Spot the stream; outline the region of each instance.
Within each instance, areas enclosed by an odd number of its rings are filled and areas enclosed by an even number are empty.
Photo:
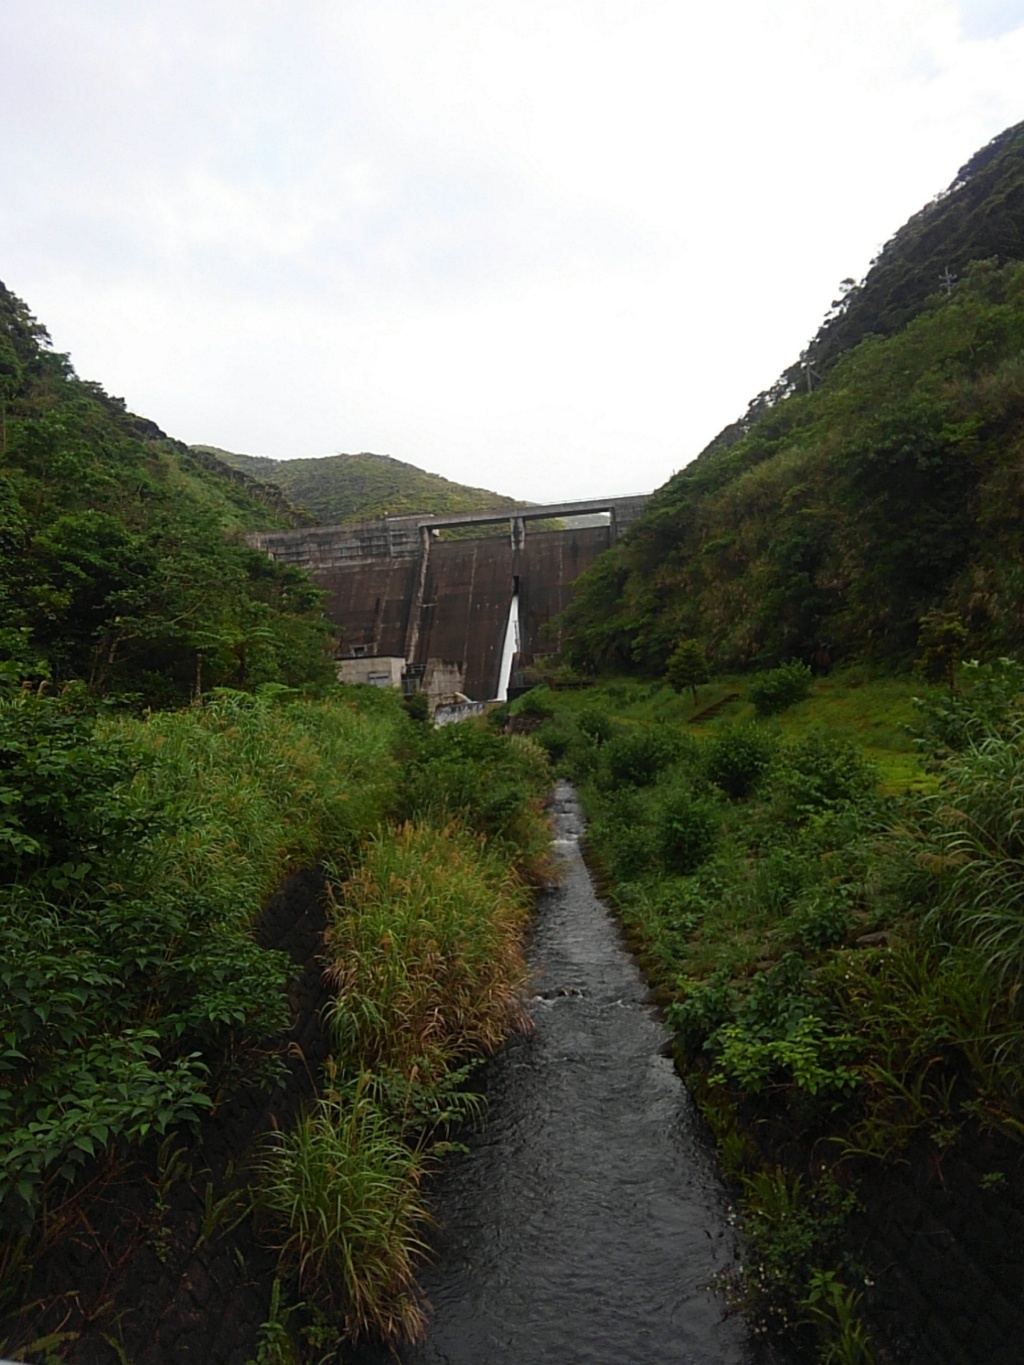
[[[578,846],[585,825],[573,788],[560,782],[553,799],[555,844],[562,866],[560,885],[542,896],[530,953],[535,1034],[514,1039],[487,1067],[488,1120],[468,1141],[470,1152],[451,1161],[435,1186],[436,1259],[420,1278],[434,1309],[425,1344],[403,1348],[398,1359],[411,1365],[747,1365],[754,1359],[742,1320],[725,1316],[723,1299],[709,1286],[734,1261],[735,1245],[727,1203],[700,1120],[665,1051],[666,1032],[647,1000],[646,986],[608,911],[597,899]],[[359,1352],[366,1365],[385,1356]]]

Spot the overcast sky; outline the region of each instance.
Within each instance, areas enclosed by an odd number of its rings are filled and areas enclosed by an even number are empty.
[[[528,0],[0,0],[0,278],[31,307],[82,377],[96,380],[179,439],[281,458],[366,450],[386,453],[457,480],[540,501],[651,490],[686,463],[803,349],[846,276],[861,277],[882,244],[988,140],[1024,116],[1024,0]]]

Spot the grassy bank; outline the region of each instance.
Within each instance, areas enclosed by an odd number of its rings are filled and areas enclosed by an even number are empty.
[[[329,700],[310,702],[275,687],[254,695],[224,692],[200,708],[135,718],[99,712],[77,691],[49,698],[10,688],[0,700],[0,835],[3,1080],[0,1096],[0,1310],[7,1314],[4,1349],[33,1357],[32,1263],[88,1222],[91,1199],[164,1144],[201,1142],[204,1117],[250,1086],[274,1090],[283,1075],[280,1038],[289,1019],[284,984],[294,970],[284,955],[258,948],[251,929],[267,896],[289,872],[328,859],[332,872],[328,964],[336,995],[330,1018],[333,1052],[315,1104],[295,1131],[260,1146],[239,1200],[258,1205],[264,1235],[281,1248],[284,1295],[307,1301],[321,1335],[416,1335],[423,1317],[413,1277],[425,1227],[417,1184],[452,1121],[473,1105],[464,1085],[467,1066],[515,1026],[520,941],[529,895],[546,843],[541,807],[547,764],[535,747],[485,734],[435,734],[407,717],[398,698],[369,689],[344,689]],[[73,1341],[80,1327],[72,1304],[61,1341]],[[55,1348],[50,1339],[36,1343],[40,1359]]]
[[[977,1132],[1024,1133],[1021,898],[1020,791],[1024,782],[1024,675],[1017,665],[963,670],[959,696],[926,691],[919,682],[849,673],[802,684],[803,695],[770,706],[753,680],[721,679],[692,696],[660,685],[610,681],[581,692],[532,692],[515,704],[559,766],[580,783],[590,822],[588,853],[667,1011],[681,1067],[716,1135],[723,1166],[741,1193],[749,1252],[733,1292],[757,1327],[789,1336],[816,1359],[867,1362],[875,1359],[862,1318],[865,1269],[848,1258],[843,1232],[870,1172],[926,1150],[937,1163]]]

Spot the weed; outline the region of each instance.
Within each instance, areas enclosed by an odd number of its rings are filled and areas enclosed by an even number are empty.
[[[383,1114],[362,1082],[351,1097],[324,1096],[291,1133],[275,1135],[262,1156],[258,1192],[260,1204],[283,1230],[281,1253],[296,1266],[301,1286],[343,1311],[347,1334],[353,1341],[370,1331],[388,1341],[421,1339],[425,1325],[424,1309],[415,1278],[415,1265],[427,1250],[420,1231],[430,1220],[418,1190],[423,1171],[422,1159],[407,1147],[393,1119]]]
[[[809,1285],[822,1257],[834,1253],[836,1240],[857,1202],[855,1192],[840,1185],[826,1169],[812,1182],[777,1166],[763,1168],[742,1177],[742,1217],[747,1246],[742,1266],[742,1301],[750,1317],[763,1328],[789,1333],[799,1324],[800,1309],[804,1307]]]
[[[229,1235],[253,1211],[253,1193],[245,1185],[229,1190],[223,1195],[217,1198],[212,1183],[206,1182],[204,1189],[203,1214],[199,1233],[196,1243],[197,1248]]]
[[[170,1196],[174,1186],[178,1181],[189,1177],[190,1169],[186,1151],[180,1146],[178,1136],[173,1134],[162,1142],[158,1148],[155,1177],[151,1182],[154,1193],[152,1208],[152,1224],[148,1240],[161,1263],[166,1264],[171,1251],[170,1232],[166,1217],[170,1210]]]
[[[861,1294],[847,1288],[834,1271],[815,1269],[810,1275],[807,1292],[799,1304],[807,1313],[807,1320],[818,1328],[821,1353],[819,1357],[820,1365],[875,1365],[876,1359],[868,1331],[859,1314]]]
[[[298,1352],[287,1325],[287,1320],[293,1310],[285,1308],[282,1303],[281,1281],[276,1276],[273,1282],[267,1318],[259,1328],[257,1354],[246,1365],[300,1365]]]

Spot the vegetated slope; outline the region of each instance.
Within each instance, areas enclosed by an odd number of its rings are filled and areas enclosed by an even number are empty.
[[[519,505],[513,499],[482,489],[461,485],[388,456],[366,453],[288,460],[280,460],[225,451],[211,446],[192,446],[193,451],[215,457],[224,464],[279,487],[293,504],[308,510],[320,524],[335,524],[374,516],[426,513],[466,512]]]
[[[960,614],[972,648],[1013,652],[1024,638],[1021,609],[1024,414],[1024,268],[1014,259],[1024,253],[1024,129],[1016,127],[976,156],[946,195],[921,212],[892,240],[851,303],[818,334],[822,381],[811,393],[795,389],[797,366],[751,405],[751,412],[658,491],[632,532],[582,580],[566,622],[569,653],[577,664],[626,666],[659,671],[679,638],[697,638],[718,667],[745,667],[796,656],[864,654],[896,663],[914,651],[920,617],[935,608]],[[962,278],[947,286],[938,274],[941,262],[952,261]],[[965,261],[969,253],[996,250],[1006,259]]]
[[[892,336],[917,315],[936,292],[950,287],[975,260],[991,260],[1001,264],[1024,258],[1024,126],[1023,122],[1000,133],[963,166],[947,189],[939,193],[885,244],[863,281],[845,280],[819,330],[796,362],[787,368],[772,387],[753,399],[745,416],[724,429],[708,448],[734,443],[772,403],[821,379],[841,355],[869,335]]]
[[[280,681],[292,684],[329,680],[330,664],[319,596],[306,575],[273,564],[243,543],[246,529],[301,524],[280,493],[166,437],[155,424],[127,412],[124,403],[76,376],[67,356],[52,351],[48,335],[20,300],[0,284],[0,646],[20,673],[86,680],[93,692],[132,691],[157,704],[181,702],[200,687]]]

